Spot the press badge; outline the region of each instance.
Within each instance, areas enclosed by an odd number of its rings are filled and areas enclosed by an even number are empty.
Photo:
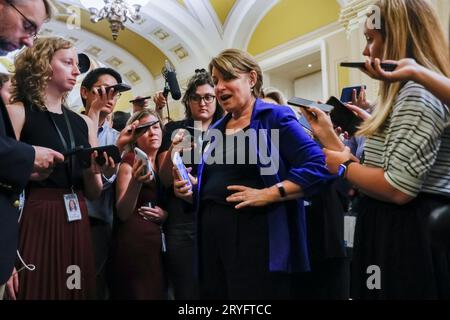
[[[358,219],[354,216],[346,215],[344,217],[344,238],[345,246],[348,248],[353,248],[356,219]]]
[[[74,194],[65,194],[64,196],[64,200],[67,216],[68,222],[72,222],[82,220],[82,217],[78,199],[77,195],[73,193]]]

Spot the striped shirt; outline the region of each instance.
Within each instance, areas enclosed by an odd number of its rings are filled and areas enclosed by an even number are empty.
[[[450,109],[422,86],[413,82],[408,82],[400,91],[383,130],[367,140],[365,147],[365,165],[373,167],[384,168],[385,178],[392,186],[406,194],[415,197],[421,192],[450,196],[450,128],[446,125],[450,118]]]

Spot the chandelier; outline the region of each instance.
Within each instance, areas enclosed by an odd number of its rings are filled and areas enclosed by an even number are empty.
[[[119,31],[124,29],[124,23],[128,21],[133,23],[141,20],[140,9],[147,4],[150,0],[80,0],[83,6],[88,9],[91,15],[90,19],[94,24],[104,19],[110,23],[110,27],[113,39],[116,40],[118,36]]]

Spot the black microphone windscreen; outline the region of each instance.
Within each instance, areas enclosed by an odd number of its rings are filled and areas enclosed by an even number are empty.
[[[172,98],[175,100],[177,100],[181,99],[181,93],[180,89],[176,76],[175,72],[171,71],[168,71],[166,76],[166,80],[169,86]]]

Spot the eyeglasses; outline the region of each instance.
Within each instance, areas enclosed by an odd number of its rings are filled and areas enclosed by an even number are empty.
[[[203,99],[206,104],[212,103],[215,99],[216,98],[214,95],[206,94],[205,96],[195,95],[190,96],[190,101],[193,102],[197,103],[201,103],[201,102]]]
[[[5,1],[22,16],[23,20],[22,26],[27,35],[35,40],[37,37],[38,29],[37,25],[26,17],[12,2],[11,0]]]
[[[207,73],[207,71],[203,68],[201,69],[195,69],[195,74],[203,73]]]

